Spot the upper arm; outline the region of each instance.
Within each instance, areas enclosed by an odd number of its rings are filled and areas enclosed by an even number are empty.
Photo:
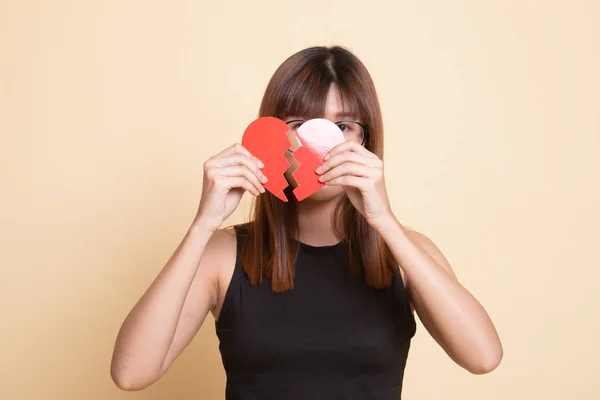
[[[200,329],[208,313],[214,309],[218,302],[218,277],[221,269],[231,261],[232,239],[235,252],[235,237],[230,230],[216,230],[207,244],[185,300],[171,345],[163,363],[162,373],[164,373],[187,346]]]
[[[448,273],[455,278],[457,278],[451,266],[445,256],[432,240],[423,234],[413,230],[407,230],[407,234],[410,239],[414,243],[427,253]]]
[[[449,350],[443,341],[440,334],[436,328],[423,303],[417,292],[410,284],[410,280],[405,277],[404,280],[411,303],[411,307],[417,314],[423,325],[438,344],[452,357]],[[407,234],[411,241],[432,257],[443,270],[455,279],[457,278],[451,266],[446,258],[433,241],[426,236],[414,230],[407,230]]]

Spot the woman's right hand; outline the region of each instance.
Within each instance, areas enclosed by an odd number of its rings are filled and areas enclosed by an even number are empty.
[[[268,182],[266,177],[261,170],[265,165],[240,144],[236,143],[223,151],[207,160],[204,164],[204,172],[202,193],[198,213],[195,220],[214,232],[218,229],[226,218],[230,216],[237,207],[245,191],[250,192],[254,197],[266,192],[262,184]]]

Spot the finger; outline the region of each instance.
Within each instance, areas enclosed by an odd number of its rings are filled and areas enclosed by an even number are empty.
[[[370,184],[370,180],[367,178],[349,175],[345,175],[331,180],[325,183],[328,186],[347,186],[356,188],[363,192],[367,190]]]
[[[256,189],[252,183],[242,176],[238,176],[236,177],[222,177],[224,185],[230,190],[236,188],[241,188],[251,193],[256,196],[260,196],[260,192]]]
[[[349,150],[363,155],[370,158],[378,158],[377,156],[358,143],[352,140],[348,140],[336,146],[331,150],[328,153],[324,158],[324,160],[327,160],[335,155]]]
[[[207,168],[220,168],[232,166],[236,166],[243,165],[253,172],[262,183],[266,183],[268,179],[254,161],[250,160],[246,155],[237,153],[231,155],[220,158],[212,159],[207,162]]]
[[[264,193],[265,190],[258,177],[249,169],[245,166],[237,166],[233,166],[215,169],[215,173],[224,177],[237,177],[241,176],[245,177],[248,181],[252,183],[253,185],[259,192]]]
[[[318,179],[322,182],[326,182],[341,176],[345,175],[349,175],[363,177],[368,178],[373,175],[372,168],[367,167],[363,165],[350,162],[346,162],[330,170],[322,175]]]
[[[238,148],[244,148],[238,143],[234,143],[234,144],[230,146],[221,152],[216,155],[215,158],[221,158],[241,151],[244,151]]]
[[[259,159],[253,155],[244,147],[240,143],[236,143],[231,146],[215,156],[215,158],[223,158],[235,154],[244,154],[255,162],[260,168],[264,168],[264,163]]]
[[[237,153],[239,153],[245,155],[256,163],[259,167],[260,168],[264,168],[264,164],[260,159],[256,157],[248,151],[245,147],[238,143],[234,144],[234,146]]]
[[[348,151],[337,154],[325,161],[321,167],[317,168],[316,172],[320,174],[324,173],[334,168],[347,162],[350,162],[366,166],[372,168],[382,168],[383,162],[378,158],[371,158],[351,151]]]

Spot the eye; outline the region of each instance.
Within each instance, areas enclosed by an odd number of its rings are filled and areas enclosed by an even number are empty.
[[[292,130],[296,130],[306,121],[300,120],[293,120],[295,121],[291,121],[287,122],[288,128]]]
[[[343,133],[344,132],[348,129],[348,126],[345,124],[341,123],[336,125],[340,128],[340,129]]]

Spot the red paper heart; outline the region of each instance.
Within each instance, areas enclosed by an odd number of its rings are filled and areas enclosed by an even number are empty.
[[[264,186],[265,188],[283,201],[288,202],[283,191],[288,185],[283,173],[291,166],[283,154],[291,145],[287,136],[288,127],[283,120],[272,117],[261,117],[250,124],[245,131],[242,140],[242,145],[266,165],[262,170],[269,181]],[[325,185],[318,180],[319,175],[315,171],[317,167],[323,164],[323,158],[332,148],[345,141],[343,134],[339,128],[331,121],[318,118],[304,122],[297,130],[297,137],[301,145],[292,155],[300,165],[292,175],[299,186],[292,191],[299,202],[305,199]]]
[[[288,183],[284,176],[284,172],[291,166],[284,154],[291,145],[291,144],[286,134],[289,128],[285,122],[277,118],[271,117],[262,117],[252,122],[246,129],[242,138],[242,146],[246,148],[249,152],[262,161],[265,165],[262,171],[269,181],[263,185],[267,190],[286,203],[288,200],[283,191],[288,185]]]
[[[318,180],[319,176],[315,171],[319,166],[323,164],[325,155],[332,149],[339,144],[345,141],[344,135],[338,126],[326,119],[322,119],[318,118],[309,120],[303,123],[297,130],[297,137],[302,145],[293,154],[299,166],[292,174],[299,186],[292,191],[299,202],[311,195],[325,185]]]

